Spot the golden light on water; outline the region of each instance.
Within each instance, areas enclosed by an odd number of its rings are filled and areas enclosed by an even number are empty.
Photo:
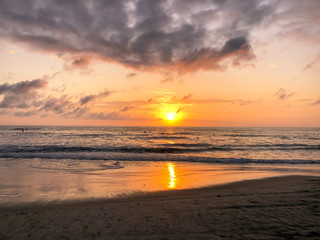
[[[167,165],[169,173],[169,182],[168,187],[171,188],[175,188],[176,186],[176,180],[175,169],[175,165],[171,163],[167,163]]]

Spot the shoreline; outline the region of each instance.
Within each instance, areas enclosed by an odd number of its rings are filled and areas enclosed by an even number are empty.
[[[81,201],[59,202],[47,204],[34,204],[4,207],[0,206],[0,239],[22,239],[26,238],[37,239],[78,239],[82,238],[95,239],[221,239],[283,239],[287,238],[296,239],[320,239],[320,229],[317,225],[320,221],[320,176],[299,176],[295,175],[240,181],[210,187],[154,192],[145,192],[108,199],[96,199],[89,201]]]

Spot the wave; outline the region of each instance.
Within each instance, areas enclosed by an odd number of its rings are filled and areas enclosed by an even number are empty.
[[[251,137],[249,138],[254,137],[270,137],[270,135],[253,134],[252,134],[224,134],[221,136],[232,137]]]
[[[269,150],[275,149],[278,150],[306,150],[311,149],[316,150],[320,150],[320,145],[316,144],[315,145],[305,144],[299,144],[296,143],[292,144],[261,144],[243,145],[249,148],[266,148]]]
[[[18,128],[13,128],[10,130],[15,131],[21,131],[22,129],[26,131],[38,131],[43,129],[39,128],[33,127],[35,128],[31,127],[16,127]]]
[[[128,146],[110,147],[72,146],[61,146],[57,145],[49,146],[4,146],[0,148],[0,157],[4,156],[4,154],[13,153],[32,153],[45,152],[49,153],[70,152],[109,152],[132,153],[168,153],[172,154],[187,153],[212,152],[219,151],[290,151],[313,150],[315,151],[320,150],[320,145],[294,144],[277,144],[233,145],[220,145],[214,146],[210,144],[203,143],[195,144],[178,143],[174,144],[162,144],[155,147],[148,147],[136,146],[130,147]]]
[[[145,139],[161,139],[168,140],[172,139],[170,140],[175,139],[187,139],[187,137],[181,136],[144,136],[140,138]]]
[[[203,143],[191,144],[193,143],[187,144],[189,143],[176,143],[172,144],[168,143],[169,144],[162,144],[158,146],[170,147],[174,146],[175,147],[194,147],[209,148],[213,146],[211,144]]]
[[[27,146],[22,147],[9,147],[0,149],[0,158],[1,154],[10,153],[29,153],[46,152],[50,153],[51,152],[55,153],[56,152],[112,152],[135,153],[183,153],[196,152],[211,151],[215,150],[217,151],[232,150],[227,147],[220,147],[198,148],[190,148],[168,147],[129,147],[125,146],[119,147],[96,147],[68,146],[70,147],[64,146]]]
[[[38,152],[40,153],[28,154],[20,154],[14,153],[2,155],[0,158],[5,159],[33,159],[62,160],[60,159],[93,161],[97,160],[110,161],[156,161],[160,162],[164,161],[177,162],[194,162],[201,163],[224,164],[271,164],[275,165],[280,164],[291,164],[295,165],[308,164],[313,164],[320,165],[320,160],[300,159],[261,159],[239,158],[228,158],[206,157],[196,156],[174,155],[168,155],[148,154],[132,154],[134,155],[115,154],[107,156],[99,154],[74,154],[44,153]],[[114,168],[121,167],[119,166],[114,166]],[[105,167],[113,167],[109,165]]]

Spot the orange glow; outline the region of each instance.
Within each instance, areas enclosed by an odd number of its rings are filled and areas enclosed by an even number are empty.
[[[168,166],[169,176],[169,181],[168,188],[175,188],[176,186],[176,180],[175,169],[175,165],[171,163],[168,163],[167,166]]]

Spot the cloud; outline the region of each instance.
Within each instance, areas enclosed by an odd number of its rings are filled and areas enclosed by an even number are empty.
[[[136,76],[138,74],[134,72],[130,72],[132,73],[129,73],[125,76],[128,78],[132,78]]]
[[[294,92],[288,93],[287,90],[286,90],[282,88],[281,88],[273,95],[278,97],[278,99],[283,100],[285,100],[291,97],[297,93]]]
[[[111,120],[126,120],[130,119],[133,120],[132,118],[125,116],[121,115],[119,112],[113,111],[115,112],[104,113],[106,112],[92,113],[88,116],[88,118],[93,119]]]
[[[319,13],[320,2],[317,0],[302,1],[298,0],[291,0],[289,1],[283,0],[281,1],[277,1],[277,10],[274,16],[273,22],[277,22],[279,29],[279,35],[285,38],[291,39],[295,41],[299,41],[307,44],[318,45],[320,38],[320,30],[319,26],[320,22]]]
[[[188,105],[197,104],[237,104],[242,106],[261,102],[261,98],[260,100],[234,99],[223,99],[219,98],[201,99],[194,99],[192,94],[188,94],[182,97],[174,96],[176,95],[172,96],[172,95],[177,93],[171,91],[170,89],[156,89],[152,92],[154,93],[161,96],[155,98],[155,100],[150,102],[151,103],[166,104],[170,104],[175,105],[178,107],[178,111],[179,111],[183,110],[183,106]],[[143,101],[139,101],[138,103],[144,104],[148,104],[149,102]]]
[[[5,83],[5,84],[0,85],[0,94],[9,93],[20,94],[24,94],[28,92],[31,92],[35,90],[40,89],[46,86],[48,81],[40,79],[34,79],[36,80],[28,81],[23,81],[18,83],[12,84]]]
[[[305,66],[302,71],[303,71],[303,72],[308,70],[312,68],[316,63],[320,61],[320,55],[318,56],[312,61]]]
[[[81,98],[80,101],[80,105],[84,105],[97,100],[108,96],[112,94],[112,91],[104,90],[105,91],[101,92],[98,94],[87,95],[87,96]]]
[[[36,115],[38,112],[34,110],[30,110],[32,111],[18,111],[14,113],[15,116],[20,117],[26,117],[34,115]]]
[[[65,95],[59,98],[52,97],[48,97],[39,103],[39,105],[43,106],[39,109],[39,111],[52,112],[56,114],[65,114],[71,112],[75,107],[76,109],[76,104],[74,104],[68,96]]]
[[[315,100],[315,101],[310,104],[312,105],[319,105],[320,103],[320,99],[319,99]]]
[[[170,98],[171,99],[167,101],[167,103],[172,104],[180,105],[197,104],[237,104],[242,106],[260,102],[261,100],[252,101],[254,100],[235,99],[222,99],[218,98],[204,99],[194,99],[192,98],[192,94],[187,94],[189,95],[186,95],[181,98],[174,96]],[[180,106],[178,110],[179,111],[183,110],[182,106],[181,108]]]
[[[25,117],[37,115],[41,116],[56,115],[63,118],[106,119],[121,120],[128,119],[132,119],[130,115],[126,114],[134,106],[128,106],[116,111],[112,110],[118,105],[114,105],[110,111],[106,110],[101,112],[92,112],[92,109],[88,107],[102,99],[111,95],[114,91],[105,90],[98,93],[84,96],[79,99],[75,96],[71,96],[64,94],[59,97],[47,96],[40,92],[46,89],[48,84],[47,80],[40,79],[36,79],[31,81],[24,81],[12,84],[6,83],[0,85],[0,98],[2,95],[2,99],[0,102],[0,115],[6,114],[7,115],[12,114],[18,117]]]
[[[177,114],[184,108],[180,107],[179,108],[176,112],[176,114]]]
[[[80,56],[68,57],[64,59],[66,63],[65,62],[64,70],[67,71],[71,71],[77,69],[88,69],[89,66],[93,58],[94,57],[87,55],[83,55],[85,56]]]
[[[182,99],[182,100],[186,100],[191,98],[192,96],[192,94],[187,94],[189,95],[185,95]]]
[[[0,2],[0,37],[12,41],[18,42],[31,48],[64,56],[76,58],[68,66],[69,68],[87,66],[93,58],[99,58],[106,61],[115,62],[139,70],[150,70],[161,69],[174,70],[179,72],[205,70],[224,70],[229,66],[238,66],[254,59],[254,55],[250,43],[250,32],[268,21],[274,13],[278,1],[267,1],[245,0],[238,1],[202,0],[198,1],[184,0],[161,0],[157,1],[141,0],[130,0],[124,1],[108,0],[86,1],[80,0],[66,1],[4,0]]]
[[[157,89],[155,89],[151,92],[154,94],[161,95],[171,95],[176,93],[176,92],[170,89],[166,89],[161,88]]]
[[[119,111],[120,112],[127,112],[134,108],[133,106],[126,106]]]
[[[195,71],[199,69],[208,70],[214,70],[221,71],[225,70],[227,66],[226,61],[230,61],[233,66],[239,66],[241,62],[254,59],[255,55],[251,52],[251,48],[246,38],[244,37],[240,37],[234,38],[228,40],[220,50],[211,48],[203,48],[189,53],[178,65],[185,71]]]
[[[0,108],[28,108],[32,102],[32,101],[36,101],[37,96],[38,94],[38,90],[42,89],[46,87],[48,83],[46,80],[40,79],[34,79],[36,80],[28,81],[24,81],[13,84],[3,83],[5,84],[0,85],[0,95],[3,95],[3,99],[0,103]]]
[[[243,106],[255,103],[257,103],[261,102],[261,100],[257,100],[253,101],[254,100],[235,99],[195,99],[193,100],[189,99],[191,100],[186,100],[186,103],[192,104],[190,103],[197,104],[237,104]]]

